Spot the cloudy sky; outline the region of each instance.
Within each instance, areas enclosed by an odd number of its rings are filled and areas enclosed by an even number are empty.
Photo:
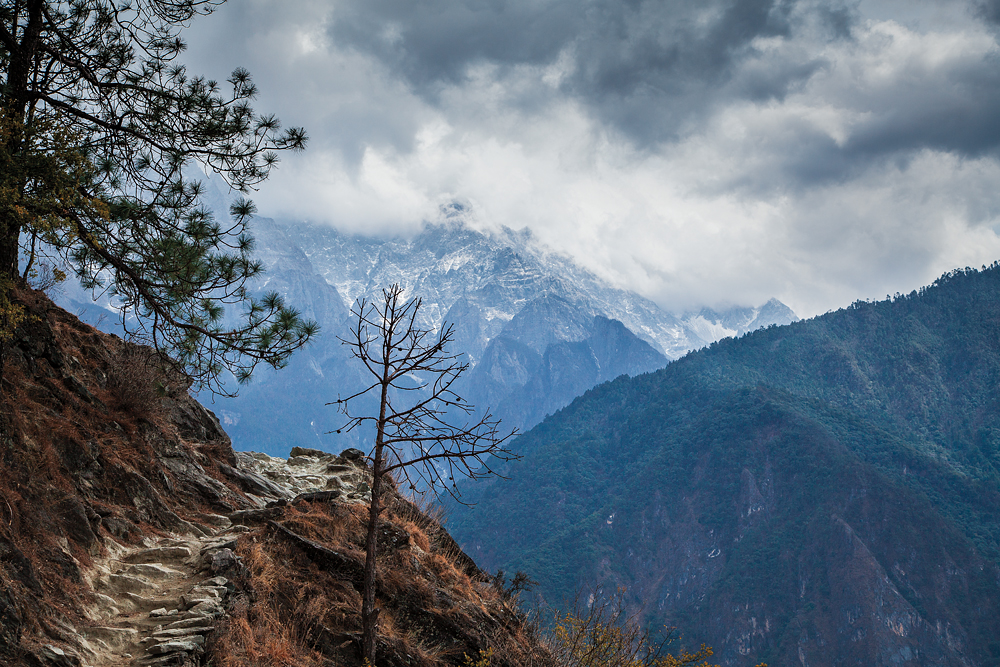
[[[255,198],[263,215],[325,222],[345,230],[387,234],[410,234],[452,199],[470,203],[478,226],[529,227],[539,239],[619,286],[636,290],[672,310],[708,305],[755,304],[775,295],[804,316],[918,287],[953,267],[987,265],[1000,256],[1000,0],[232,0],[215,14],[198,20],[186,34],[190,70],[223,80],[236,65],[250,69],[261,91],[257,106],[309,131],[309,150],[287,158]]]

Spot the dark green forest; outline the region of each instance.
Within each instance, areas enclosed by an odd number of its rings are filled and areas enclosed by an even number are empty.
[[[1000,264],[952,272],[924,289],[878,302],[862,302],[811,320],[765,329],[694,352],[654,373],[616,380],[596,387],[516,441],[524,460],[508,468],[509,481],[497,480],[468,492],[476,509],[453,508],[449,527],[470,553],[488,567],[525,571],[540,583],[539,594],[556,605],[590,585],[625,586],[653,628],[678,627],[692,639],[713,644],[722,659],[788,664],[813,651],[879,664],[917,650],[929,664],[963,664],[948,651],[962,653],[977,664],[1000,665],[1000,391]]]

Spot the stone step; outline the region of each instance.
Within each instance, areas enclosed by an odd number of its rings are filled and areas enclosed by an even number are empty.
[[[160,563],[170,560],[180,560],[190,558],[193,556],[191,549],[185,545],[183,546],[162,546],[145,549],[129,554],[123,558],[123,562],[132,563]]]
[[[156,541],[150,544],[150,548],[181,546],[189,547],[193,541],[189,538],[165,538]]]
[[[204,600],[178,614],[178,620],[186,619],[196,617],[218,617],[224,614],[224,610],[217,600]]]
[[[136,610],[134,606],[129,600],[118,600],[102,593],[94,593],[95,605],[88,610],[88,616],[93,620],[100,620],[105,621],[119,616],[123,613],[129,613]]]
[[[228,593],[228,589],[224,586],[216,586],[200,584],[191,588],[190,593],[193,594],[198,594],[203,593],[209,596],[222,597]]]
[[[187,521],[182,519],[179,523],[181,527],[197,538],[209,537],[213,535],[213,530],[207,526],[202,525],[196,522]]]
[[[185,663],[187,653],[181,652],[172,653],[158,656],[152,656],[144,658],[138,661],[138,664],[144,667],[179,667]]]
[[[127,566],[122,572],[122,574],[144,577],[151,580],[157,581],[161,581],[181,579],[187,576],[184,572],[164,565],[160,563],[138,563]]]
[[[182,628],[177,628],[160,630],[153,633],[151,637],[159,641],[177,639],[194,635],[205,635],[214,630],[214,626],[205,625]]]
[[[177,604],[176,598],[163,596],[157,597],[151,597],[139,595],[132,593],[126,593],[125,596],[135,607],[137,611],[149,613],[160,608],[165,608],[168,610],[176,608]]]
[[[198,585],[207,586],[212,586],[222,588],[226,588],[230,581],[225,577],[221,576],[217,576],[205,580]]]
[[[228,518],[224,516],[216,514],[202,514],[197,517],[199,522],[212,527],[225,529],[232,525]]]
[[[126,600],[134,606],[139,611],[149,612],[151,610],[164,605],[164,600],[140,595],[133,593],[127,593],[121,598]]]
[[[204,626],[206,622],[206,616],[196,616],[189,618],[171,622],[164,627],[165,630],[183,628]]]
[[[126,596],[130,593],[135,594],[153,592],[159,590],[158,586],[148,579],[144,577],[127,574],[111,574],[100,577],[97,582],[100,588],[109,593],[111,593],[110,597],[115,597],[115,593],[121,596]]]
[[[194,635],[181,640],[172,640],[150,646],[146,651],[152,655],[159,655],[178,652],[193,652],[203,645],[205,640],[201,635]]]
[[[236,549],[236,538],[229,536],[224,537],[220,537],[202,542],[200,553],[204,553],[211,550],[215,550],[223,548]]]
[[[195,607],[203,603],[207,603],[221,608],[221,600],[218,596],[212,597],[199,593],[181,596],[179,609],[186,611]]]
[[[106,627],[91,627],[82,629],[82,635],[89,640],[98,640],[102,642],[113,650],[118,651],[133,646],[138,642],[139,634],[137,630],[130,628]]]

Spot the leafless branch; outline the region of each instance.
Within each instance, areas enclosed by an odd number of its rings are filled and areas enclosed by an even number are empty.
[[[384,480],[393,473],[412,488],[420,480],[432,491],[446,491],[458,500],[455,476],[475,479],[496,474],[494,461],[507,462],[520,458],[506,446],[517,430],[502,434],[499,421],[487,411],[482,418],[465,421],[475,408],[451,389],[454,383],[468,368],[459,355],[447,352],[453,337],[453,327],[445,324],[437,332],[418,326],[421,299],[404,299],[404,291],[398,284],[384,289],[381,301],[358,300],[352,310],[353,324],[349,334],[340,338],[373,378],[367,387],[334,403],[348,420],[341,430],[350,432],[363,424],[373,424],[376,437],[368,455],[373,472],[372,495],[369,518],[362,614],[364,656],[375,664],[375,637],[377,612],[374,608],[376,532]],[[380,396],[378,414],[353,414],[351,401],[377,390]]]

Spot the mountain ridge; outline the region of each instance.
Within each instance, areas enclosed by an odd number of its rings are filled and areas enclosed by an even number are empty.
[[[276,291],[307,318],[317,321],[322,330],[310,345],[296,353],[280,374],[263,368],[237,398],[204,396],[215,406],[238,449],[260,449],[278,455],[291,446],[338,448],[362,445],[362,433],[335,435],[342,424],[337,412],[325,404],[362,389],[364,380],[338,339],[350,329],[349,310],[357,298],[378,298],[383,287],[397,282],[422,301],[420,326],[434,331],[447,321],[455,327],[450,351],[463,355],[472,369],[456,387],[481,409],[490,409],[510,426],[526,429],[594,384],[610,380],[622,372],[633,374],[658,369],[691,347],[700,347],[719,335],[737,335],[745,329],[796,319],[794,313],[775,300],[755,308],[733,308],[720,312],[704,309],[682,320],[634,293],[612,287],[565,257],[540,246],[527,230],[483,233],[469,226],[467,209],[454,204],[412,238],[381,238],[344,234],[330,227],[254,218],[249,226],[256,239],[256,254],[266,268],[262,280],[249,286],[252,293]],[[111,303],[95,306],[79,288],[69,285],[59,302],[93,324],[113,324],[115,313]],[[206,205],[221,218],[228,209],[228,197],[211,182],[206,189]],[[614,347],[630,358],[615,362],[592,353]],[[597,317],[621,321],[623,330],[594,326]],[[524,342],[531,351],[513,355],[508,348],[515,342]],[[476,373],[477,364],[486,357],[492,366]],[[473,377],[493,376],[493,382],[478,382]],[[514,366],[504,371],[496,366],[509,361]]]
[[[619,321],[671,360],[717,339],[700,337],[694,330],[707,324],[725,336],[739,335],[760,326],[797,320],[793,312],[774,298],[758,307],[733,307],[720,312],[708,307],[676,317],[645,297],[611,286],[564,255],[553,252],[535,242],[529,230],[515,231],[505,227],[493,232],[476,231],[464,221],[465,209],[451,207],[440,221],[426,222],[420,232],[411,238],[375,239],[356,234],[345,234],[327,226],[275,222],[279,226],[296,229],[295,240],[317,267],[320,274],[342,294],[348,305],[360,297],[370,297],[379,288],[394,281],[406,285],[411,295],[420,296],[430,303],[428,325],[439,324],[449,307],[460,298],[480,298],[492,324],[494,332],[512,319],[526,303],[549,293],[571,302],[585,304],[589,315],[599,314]],[[452,277],[460,273],[467,277],[454,287],[438,276]],[[347,258],[347,267],[330,258]],[[687,322],[700,317],[699,325],[692,327]]]
[[[494,481],[478,492],[475,518],[454,507],[451,525],[461,544],[489,567],[521,568],[544,583],[540,593],[556,603],[583,585],[627,586],[651,624],[691,628],[687,637],[714,645],[722,664],[841,664],[1000,665],[1000,570],[997,566],[1000,506],[1000,408],[995,389],[1000,378],[1000,264],[984,270],[952,272],[925,289],[886,302],[862,303],[816,318],[720,341],[654,372],[596,386],[513,443],[525,457],[524,465],[508,470],[511,482]]]

